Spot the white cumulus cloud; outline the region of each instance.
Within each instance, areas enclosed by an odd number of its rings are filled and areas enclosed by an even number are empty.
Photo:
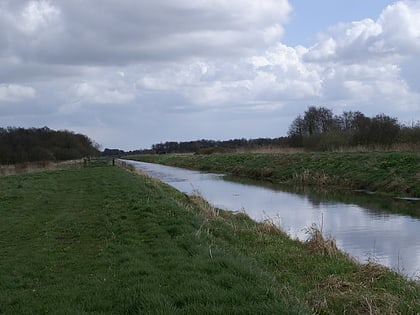
[[[367,19],[337,25],[330,28],[329,32],[319,36],[319,42],[312,47],[305,58],[310,61],[330,61],[334,59],[341,61],[352,62],[359,62],[369,58],[386,58],[390,56],[412,56],[417,55],[420,51],[420,1],[401,1],[385,8],[377,20]]]

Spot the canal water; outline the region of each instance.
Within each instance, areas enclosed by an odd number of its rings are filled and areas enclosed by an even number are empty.
[[[395,214],[376,208],[365,208],[349,201],[341,202],[330,200],[326,197],[320,198],[314,198],[307,194],[298,194],[260,185],[226,180],[223,175],[207,173],[148,163],[124,160],[125,162],[166,183],[185,193],[190,194],[198,192],[209,202],[216,207],[231,211],[243,211],[255,220],[260,221],[269,219],[279,226],[293,238],[304,240],[308,237],[304,231],[313,224],[321,228],[325,236],[330,235],[336,240],[338,247],[360,261],[365,262],[369,259],[389,267],[414,279],[420,279],[420,219],[409,215]]]

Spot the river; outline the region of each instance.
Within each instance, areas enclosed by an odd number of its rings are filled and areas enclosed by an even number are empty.
[[[314,199],[305,194],[299,194],[254,184],[250,184],[227,180],[223,175],[207,173],[148,163],[124,160],[131,165],[187,194],[198,192],[209,202],[216,207],[231,211],[244,211],[254,220],[259,221],[270,219],[293,238],[304,240],[308,237],[304,231],[314,223],[321,228],[324,235],[331,235],[336,241],[338,247],[360,261],[365,262],[369,259],[393,269],[413,279],[420,279],[420,219],[408,215],[394,214],[378,209],[374,211],[350,202],[345,203],[329,200],[328,198]]]

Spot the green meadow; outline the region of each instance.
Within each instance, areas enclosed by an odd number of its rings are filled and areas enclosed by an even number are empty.
[[[0,177],[0,314],[314,314],[415,314],[420,312],[420,285],[373,263],[361,265],[337,250],[333,240],[324,240],[315,229],[308,229],[312,237],[306,244],[293,240],[269,222],[256,223],[243,214],[234,214],[213,208],[198,196],[189,197],[151,178],[102,162],[94,162],[87,166],[71,167],[67,169]]]

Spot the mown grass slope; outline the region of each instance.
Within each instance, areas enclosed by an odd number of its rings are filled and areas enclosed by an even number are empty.
[[[340,153],[332,153],[262,154],[242,153],[230,154],[195,155],[154,155],[138,156],[134,158],[146,162],[152,162],[207,171],[227,173],[257,179],[268,180],[277,183],[298,184],[331,187],[339,187],[349,189],[361,189],[394,195],[420,197],[420,152],[374,152],[356,153],[352,152]]]
[[[329,255],[311,252],[307,245],[292,240],[270,224],[257,224],[243,214],[235,215],[213,209],[199,198],[190,198],[159,182],[121,169],[101,164],[94,164],[87,167],[6,177],[0,178],[0,314],[262,314],[357,313],[370,312],[383,314],[420,312],[419,300],[420,290],[418,285],[377,266],[361,266],[340,253]]]

